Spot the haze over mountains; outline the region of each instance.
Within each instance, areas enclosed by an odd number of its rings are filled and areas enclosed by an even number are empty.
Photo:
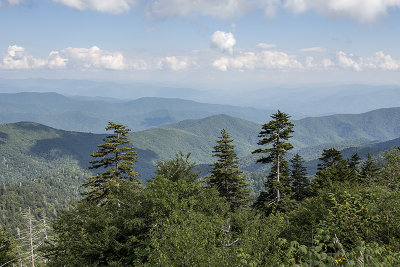
[[[99,100],[114,103],[123,102],[144,97],[177,98],[195,101],[199,102],[239,106],[244,107],[248,106],[267,111],[280,109],[297,119],[312,116],[317,116],[333,114],[356,113],[361,113],[381,108],[394,107],[400,106],[400,87],[396,85],[335,84],[286,85],[258,84],[257,83],[233,84],[229,87],[215,85],[216,88],[191,87],[173,84],[153,83],[129,83],[99,82],[84,80],[15,79],[0,79],[0,93],[35,92],[55,92],[69,96],[82,96],[73,98],[79,100]],[[256,116],[252,119],[247,116],[245,119],[260,122]]]
[[[60,129],[86,132],[105,133],[104,127],[109,121],[113,121],[128,125],[132,130],[137,131],[164,124],[192,118],[202,118],[217,114],[226,114],[256,121],[263,121],[272,111],[226,105],[208,104],[179,99],[149,97],[116,103],[109,100],[100,100],[93,98],[68,97],[55,93],[26,93],[8,94],[4,93],[0,95],[0,123],[6,123],[22,121],[32,121],[40,123]]]

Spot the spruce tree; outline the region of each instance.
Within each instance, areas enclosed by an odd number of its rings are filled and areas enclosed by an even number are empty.
[[[109,122],[107,127],[105,128],[107,131],[112,130],[114,133],[103,139],[104,143],[99,145],[98,144],[99,150],[91,154],[91,156],[99,159],[89,162],[92,164],[88,169],[97,169],[101,172],[91,177],[83,186],[89,188],[89,190],[83,194],[86,195],[86,199],[102,204],[115,201],[118,194],[125,185],[132,185],[138,188],[140,183],[137,178],[140,175],[133,170],[134,164],[137,160],[137,155],[133,147],[129,147],[130,141],[126,138],[130,130],[125,126],[111,122]]]
[[[255,207],[263,209],[264,207],[268,210],[267,206],[276,206],[281,200],[283,195],[287,199],[290,193],[290,187],[289,179],[288,164],[284,157],[287,151],[294,147],[287,140],[292,137],[294,124],[289,121],[290,116],[278,110],[279,111],[271,116],[272,120],[262,126],[262,130],[257,137],[261,138],[257,145],[269,147],[257,149],[251,153],[263,154],[264,156],[257,160],[257,162],[264,163],[272,163],[271,171],[265,184],[267,188],[267,192],[262,192],[256,202]]]
[[[366,161],[362,164],[361,169],[361,177],[362,181],[368,184],[371,184],[372,181],[376,179],[377,179],[378,175],[380,169],[372,158],[370,153],[368,153],[368,156]]]
[[[350,177],[349,177],[351,181],[358,182],[360,181],[360,173],[359,169],[360,159],[359,155],[356,153],[352,155],[352,156],[348,161],[348,165],[350,172]]]
[[[352,171],[349,166],[349,162],[342,157],[341,152],[333,148],[324,150],[319,159],[322,162],[318,164],[318,171],[315,177],[312,181],[312,187],[315,194],[319,189],[326,187],[331,187],[334,183],[341,182],[346,182],[351,181],[353,176]]]
[[[337,165],[343,160],[341,153],[337,150],[333,148],[329,148],[331,149],[324,149],[319,160],[322,162],[318,164],[318,169],[319,171],[324,170]]]
[[[310,183],[309,179],[307,177],[307,168],[303,165],[304,161],[302,157],[298,154],[296,154],[291,160],[291,175],[290,175],[293,193],[293,198],[298,201],[300,201],[304,199],[304,198],[308,196],[309,187]]]
[[[238,170],[239,162],[237,155],[234,150],[233,140],[225,129],[221,129],[221,134],[213,151],[213,156],[218,158],[217,162],[211,165],[211,176],[207,178],[207,183],[211,186],[215,186],[217,189],[221,197],[225,197],[231,204],[232,209],[236,208],[244,204],[248,200],[249,194],[248,190],[246,188],[247,185],[242,176],[242,171]]]

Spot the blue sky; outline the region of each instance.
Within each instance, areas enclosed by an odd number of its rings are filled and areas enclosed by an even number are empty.
[[[400,84],[400,0],[192,0],[0,0],[0,78],[65,78],[122,81],[163,82],[191,86],[209,87],[227,84],[256,84],[343,83]]]

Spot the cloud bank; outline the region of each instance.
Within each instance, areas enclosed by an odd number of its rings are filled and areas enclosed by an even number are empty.
[[[70,47],[57,51],[51,51],[46,58],[40,58],[30,55],[23,46],[10,45],[0,62],[0,70],[32,70],[37,69],[60,70],[66,69],[82,71],[150,71],[161,70],[178,72],[192,69],[198,71],[209,71],[211,67],[223,72],[232,71],[248,72],[273,70],[281,72],[302,71],[350,71],[361,72],[371,70],[376,70],[389,72],[400,71],[400,60],[380,50],[371,55],[363,57],[343,51],[339,51],[331,57],[321,54],[319,49],[306,49],[313,54],[315,50],[319,53],[310,56],[301,52],[297,54],[270,48],[270,46],[258,46],[248,50],[240,49],[235,50],[235,54],[231,53],[232,49],[233,45],[227,46],[221,45],[220,50],[231,52],[224,55],[209,49],[199,50],[180,55],[158,56],[154,55],[136,56],[128,56],[119,51],[107,51],[95,46],[88,48],[76,48]]]

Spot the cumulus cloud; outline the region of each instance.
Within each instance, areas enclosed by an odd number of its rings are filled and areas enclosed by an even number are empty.
[[[325,58],[323,59],[322,60],[322,66],[324,69],[328,69],[335,65],[335,63],[330,59]]]
[[[218,69],[222,71],[226,71],[231,68],[240,70],[253,69],[254,69],[257,63],[258,58],[256,54],[253,52],[247,52],[240,56],[234,57],[228,58],[230,57],[222,57],[218,59],[217,59],[213,62],[213,66]]]
[[[357,71],[361,71],[362,69],[362,65],[358,59],[352,54],[346,54],[345,52],[341,51],[340,50],[337,54],[338,65],[344,68],[351,68]]]
[[[80,69],[96,69],[119,70],[125,69],[127,67],[124,61],[124,58],[121,52],[111,52],[102,50],[96,46],[89,48],[74,48],[70,47],[59,51],[51,51],[46,59],[42,59],[36,58],[26,54],[24,47],[14,45],[8,47],[8,50],[2,61],[1,68],[6,69],[33,69],[45,67],[52,69],[60,69],[68,67]]]
[[[84,10],[93,10],[101,12],[115,14],[119,14],[130,11],[131,7],[135,4],[135,0],[53,0],[54,2],[63,4],[70,7],[83,11]]]
[[[75,48],[69,47],[58,52],[62,58],[68,59],[68,64],[75,65],[76,67],[91,68],[105,69],[114,70],[121,70],[126,68],[123,56],[121,52],[113,52],[102,50],[98,46],[94,46],[90,48]]]
[[[351,68],[357,71],[362,71],[366,69],[378,69],[386,71],[395,71],[400,69],[400,60],[396,60],[390,55],[386,55],[381,51],[376,52],[373,56],[367,57],[357,57],[353,54],[350,53],[348,54],[340,50],[337,54],[338,65],[344,68]]]
[[[303,67],[301,63],[296,59],[296,56],[287,54],[287,53],[279,51],[264,51],[263,53],[262,51],[262,56],[264,64],[267,68],[278,69],[282,70],[293,69],[300,69]]]
[[[274,44],[264,43],[260,43],[256,45],[258,46],[257,47],[264,49],[269,49],[276,48],[276,45]]]
[[[286,0],[284,7],[296,13],[301,13],[309,10],[313,10],[320,14],[329,16],[340,17],[346,16],[361,22],[367,22],[376,20],[379,17],[385,15],[388,9],[393,8],[400,8],[400,0]]]
[[[182,58],[180,59],[175,56],[168,56],[159,60],[158,64],[157,64],[159,69],[167,70],[171,70],[178,71],[186,69],[188,66],[189,65],[186,59]]]
[[[400,69],[400,60],[396,60],[394,59],[389,55],[385,55],[384,52],[380,51],[379,51],[375,53],[375,55],[367,59],[366,61],[378,68],[385,70],[393,71],[398,70]]]
[[[1,68],[6,69],[31,69],[38,68],[42,67],[46,65],[46,60],[38,59],[26,54],[25,51],[24,47],[22,47],[15,45],[13,45],[8,47],[7,54],[4,56]]]
[[[67,58],[61,56],[59,52],[57,51],[51,51],[48,58],[48,67],[52,69],[65,68],[67,64],[68,60]]]
[[[226,51],[230,53],[231,55],[233,52],[233,48],[236,43],[236,41],[232,33],[228,33],[221,31],[215,31],[211,37],[211,42],[212,46],[217,48],[221,50],[222,51]]]
[[[226,71],[230,69],[234,69],[242,71],[246,70],[261,69],[277,69],[283,71],[291,70],[296,69],[303,69],[303,64],[296,59],[296,56],[292,55],[279,51],[263,51],[259,53],[251,52],[245,52],[240,55],[233,57],[222,57],[214,60],[212,66],[222,71]]]
[[[304,48],[298,50],[301,52],[325,52],[326,50],[326,49],[319,47],[312,47],[308,48]]]

